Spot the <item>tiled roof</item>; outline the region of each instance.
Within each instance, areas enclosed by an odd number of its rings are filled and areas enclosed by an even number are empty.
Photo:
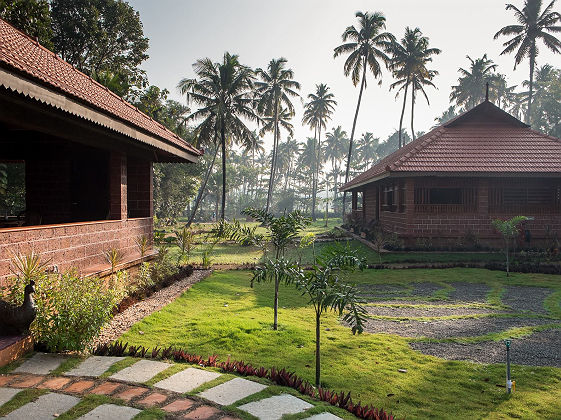
[[[561,140],[535,131],[489,102],[483,102],[478,106],[443,125],[436,128],[386,157],[372,167],[343,186],[344,190],[393,173],[439,173],[516,174],[561,174]]]
[[[149,117],[102,85],[78,70],[44,47],[0,18],[0,65],[12,69],[40,83],[71,97],[108,115],[175,146],[196,156],[201,155],[200,151],[196,149],[161,124]]]

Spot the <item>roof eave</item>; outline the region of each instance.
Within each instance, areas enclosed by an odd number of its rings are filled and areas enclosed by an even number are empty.
[[[98,110],[64,94],[56,91],[19,74],[4,68],[0,67],[0,85],[10,90],[34,99],[38,101],[106,128],[137,141],[143,143],[172,155],[184,161],[195,163],[198,162],[198,158],[203,153],[196,151],[192,151],[187,147],[184,149],[173,143],[153,135],[147,133],[120,120]]]

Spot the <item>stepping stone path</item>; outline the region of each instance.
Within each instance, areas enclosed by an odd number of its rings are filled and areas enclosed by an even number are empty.
[[[109,378],[126,382],[136,382],[140,383],[148,381],[157,374],[172,366],[171,364],[156,361],[146,360],[140,360],[134,364],[112,375],[112,376]]]
[[[4,404],[10,400],[17,394],[22,390],[16,388],[15,389],[5,388],[0,388],[0,406]]]
[[[115,363],[119,361],[124,359],[124,357],[95,356],[91,356],[75,368],[65,373],[65,375],[74,376],[83,376],[98,377],[105,372]]]
[[[222,376],[218,373],[194,368],[188,368],[154,384],[155,387],[181,393],[189,392],[205,383]]]
[[[76,397],[68,395],[55,393],[47,393],[49,394],[42,395],[36,400],[25,405],[9,413],[5,418],[7,420],[20,420],[39,419],[44,420],[57,418],[59,414],[66,412],[80,402],[80,399]]]
[[[289,394],[282,394],[243,405],[238,408],[255,416],[262,420],[279,420],[283,415],[290,414],[296,414],[304,411],[314,406],[313,405]]]
[[[122,401],[126,405],[102,404],[78,418],[86,420],[130,420],[147,408],[157,407],[174,417],[198,420],[236,420],[231,416],[222,411],[219,406],[233,406],[243,399],[267,389],[267,386],[244,378],[235,378],[196,394],[199,399],[183,395],[223,375],[217,372],[190,367],[161,380],[153,386],[158,390],[152,389],[143,384],[175,364],[142,359],[104,379],[99,377],[123,357],[90,356],[76,367],[60,376],[47,376],[67,359],[62,356],[38,353],[7,375],[0,375],[0,407],[26,388],[45,389],[49,392],[11,412],[4,418],[14,420],[53,419],[69,410],[81,401],[81,397],[90,394],[104,395]],[[303,413],[314,405],[289,394],[280,394],[236,407],[262,420],[279,420],[283,415]],[[321,413],[308,418],[314,420],[336,420],[340,418],[330,413]],[[206,405],[203,400],[211,402]]]
[[[241,378],[237,378],[197,394],[201,397],[221,405],[230,405],[240,400],[265,389],[267,386],[248,380]]]
[[[57,354],[53,354],[37,353],[32,357],[24,362],[24,363],[14,370],[14,372],[19,373],[30,373],[40,375],[47,374],[59,367],[66,359],[65,357]]]
[[[130,420],[142,411],[131,407],[120,406],[113,404],[103,404],[98,406],[88,413],[78,418],[80,420]]]

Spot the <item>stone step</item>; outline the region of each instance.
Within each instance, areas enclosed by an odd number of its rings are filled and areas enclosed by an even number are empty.
[[[188,368],[158,382],[154,386],[158,388],[164,389],[175,392],[183,393],[191,391],[195,389],[203,384],[219,377],[221,374],[215,372],[194,368]]]
[[[0,406],[1,406],[12,399],[15,395],[21,391],[21,389],[13,388],[0,388]]]
[[[27,360],[21,365],[12,372],[19,373],[29,373],[39,375],[44,375],[49,373],[59,367],[66,359],[66,357],[57,354],[41,353],[36,353],[34,356]]]
[[[80,402],[80,399],[76,397],[68,395],[53,393],[49,393],[40,396],[38,399],[23,406],[13,411],[3,418],[6,420],[23,420],[38,419],[45,420],[54,419],[70,409]]]
[[[239,406],[238,408],[251,414],[261,420],[279,420],[283,415],[300,413],[314,406],[307,402],[289,394],[282,394]]]
[[[201,397],[221,405],[230,405],[240,400],[263,390],[268,387],[267,386],[248,380],[241,378],[236,378],[229,381],[204,391],[198,394]]]
[[[172,366],[171,364],[157,361],[145,360],[140,360],[132,365],[114,374],[109,378],[129,382],[135,382],[142,383],[149,380],[159,373]]]
[[[322,413],[314,415],[305,419],[306,420],[342,420],[341,418],[331,413],[325,412],[326,413]]]
[[[65,373],[65,375],[74,376],[81,376],[98,377],[105,372],[115,363],[119,361],[124,359],[124,357],[100,356],[91,356],[82,362],[75,368]]]
[[[121,406],[113,404],[103,404],[98,406],[91,411],[80,417],[78,420],[130,420],[142,411],[131,407]]]

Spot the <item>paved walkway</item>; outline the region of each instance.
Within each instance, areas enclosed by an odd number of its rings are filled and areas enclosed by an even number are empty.
[[[72,369],[57,376],[49,374],[54,370],[58,369],[67,358],[63,356],[37,353],[7,375],[0,375],[0,409],[19,394],[31,388],[44,390],[43,394],[34,400],[15,408],[3,418],[16,420],[43,419],[53,419],[66,412],[71,418],[88,419],[126,420],[147,414],[146,409],[158,408],[166,414],[166,418],[182,418],[196,420],[232,420],[236,418],[227,412],[234,408],[244,411],[262,420],[276,420],[287,414],[299,414],[311,409],[314,405],[288,393],[277,392],[276,396],[266,385],[242,378],[226,379],[220,383],[221,373],[188,365],[141,359],[128,366],[114,372],[110,376],[104,375],[113,365],[125,359],[120,357],[91,356]],[[78,408],[92,403],[83,399],[90,394],[110,396],[110,403],[100,403],[85,414]],[[308,416],[311,420],[336,420],[340,418],[330,413],[318,413]],[[153,384],[156,374],[160,380]],[[215,386],[206,385],[215,380]],[[179,366],[184,369],[177,371]]]

